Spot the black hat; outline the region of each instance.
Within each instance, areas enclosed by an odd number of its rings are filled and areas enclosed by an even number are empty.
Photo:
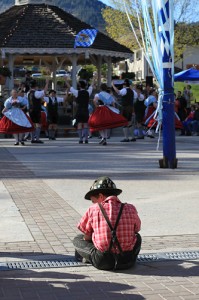
[[[90,200],[91,200],[90,197],[96,195],[100,193],[105,194],[107,193],[113,195],[119,195],[122,191],[121,189],[117,189],[115,183],[108,177],[101,177],[97,179],[96,179],[92,185],[89,192],[85,195],[85,199]]]
[[[31,80],[30,82],[30,86],[31,88],[35,88],[37,85],[37,84],[36,80]]]
[[[54,93],[56,94],[56,91],[53,89],[52,88],[49,92],[49,94]]]
[[[129,84],[131,84],[129,79],[124,79],[124,83],[122,83],[128,87],[131,85]]]

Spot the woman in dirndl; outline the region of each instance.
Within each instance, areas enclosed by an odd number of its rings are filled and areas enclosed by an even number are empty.
[[[23,137],[23,133],[28,132],[34,131],[34,126],[28,115],[23,112],[24,108],[27,107],[27,103],[24,97],[18,97],[17,90],[13,89],[11,92],[11,97],[6,100],[4,104],[4,108],[2,112],[4,116],[3,117],[0,121],[0,133],[13,134],[15,139],[15,144],[13,145],[19,145],[19,143],[24,146]]]
[[[158,95],[156,91],[155,90],[151,90],[149,94],[149,96],[145,101],[144,103],[147,108],[146,109],[145,113],[145,117],[144,121],[146,126],[149,128],[147,132],[147,136],[152,138],[154,137],[151,129],[156,128],[157,124],[157,120],[154,117],[157,106],[157,101]],[[176,111],[174,115],[175,129],[182,129],[183,127],[183,125]]]
[[[119,110],[114,107],[115,105],[115,101],[114,96],[107,92],[108,88],[106,84],[102,83],[100,87],[101,90],[100,93],[96,94],[93,101],[96,108],[96,109],[91,115],[88,124],[89,122],[90,132],[99,131],[102,138],[99,144],[103,145],[107,145],[108,129],[114,128],[122,126],[127,125],[128,121],[119,113]]]
[[[146,107],[144,121],[144,123],[148,128],[146,135],[147,136],[151,138],[155,138],[154,137],[152,130],[152,129],[156,127],[156,120],[152,117],[154,117],[157,106],[158,96],[156,90],[152,88],[149,92],[149,96],[148,97],[144,102],[144,103]]]

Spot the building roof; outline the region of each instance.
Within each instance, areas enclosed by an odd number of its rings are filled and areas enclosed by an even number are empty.
[[[67,53],[76,53],[80,52],[80,48],[74,49],[74,43],[77,33],[83,29],[93,28],[91,26],[81,21],[72,15],[55,6],[43,4],[28,4],[26,5],[14,6],[9,9],[0,15],[0,47],[6,50],[6,53],[33,54],[43,54],[56,53],[60,54]],[[132,51],[116,42],[111,38],[100,32],[98,32],[97,36],[92,46],[89,47],[89,52],[96,54],[104,53],[111,56],[128,58],[132,55]],[[99,53],[96,52],[97,49]]]

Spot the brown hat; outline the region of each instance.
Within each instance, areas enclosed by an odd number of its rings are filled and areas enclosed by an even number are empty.
[[[101,177],[97,179],[96,179],[92,185],[89,192],[85,195],[85,199],[90,200],[91,200],[90,197],[96,195],[100,193],[105,194],[108,192],[108,194],[117,195],[119,195],[122,191],[121,189],[117,189],[115,183],[108,177]]]

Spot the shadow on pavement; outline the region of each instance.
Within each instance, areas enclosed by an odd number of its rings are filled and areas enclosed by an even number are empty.
[[[74,257],[73,255],[69,254],[56,254],[40,252],[21,252],[17,251],[19,252],[0,252],[0,260],[1,262],[1,258],[6,258],[11,259],[9,258],[14,258],[22,260],[28,259],[33,261],[36,260],[41,261],[39,260],[44,260],[49,257],[52,259],[65,259],[69,258]],[[9,259],[8,261],[10,261]]]
[[[170,260],[171,261],[166,261],[147,263],[137,263],[134,268],[127,270],[123,272],[118,272],[121,273],[130,274],[142,276],[153,276],[174,277],[178,277],[187,276],[185,277],[199,276],[199,261],[193,260],[182,260],[178,261]]]
[[[40,272],[32,271],[19,271],[15,272],[11,271],[12,272],[4,272],[0,273],[1,276],[0,281],[0,287],[1,295],[5,300],[9,299],[10,300],[22,299],[35,300],[39,299],[46,300],[64,300],[68,299],[73,300],[82,300],[87,299],[91,300],[102,299],[117,299],[144,300],[145,298],[134,291],[135,287],[127,284],[107,281],[102,274],[95,279],[95,275],[90,278],[89,276],[51,271],[53,272],[45,271]],[[101,280],[97,280],[98,277]]]

